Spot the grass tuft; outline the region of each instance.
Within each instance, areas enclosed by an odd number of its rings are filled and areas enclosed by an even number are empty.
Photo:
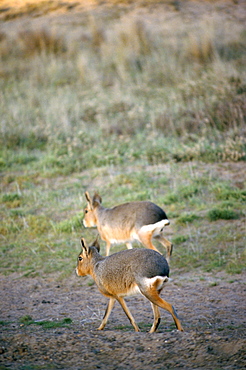
[[[69,233],[81,230],[82,226],[82,219],[83,215],[84,214],[80,213],[79,214],[67,220],[64,220],[55,225],[54,224],[55,229],[59,232]]]
[[[19,32],[18,37],[18,43],[23,53],[27,56],[31,56],[37,53],[40,54],[50,54],[51,53],[56,55],[66,52],[66,46],[64,38],[55,33],[55,32],[45,28],[39,29],[31,29]]]
[[[46,329],[50,329],[62,327],[66,327],[71,324],[73,322],[71,318],[65,318],[62,320],[50,321],[52,320],[43,320],[37,321],[33,320],[31,316],[27,315],[25,315],[19,319],[20,324],[26,326],[35,324],[33,325],[36,325],[41,326]]]
[[[194,213],[184,213],[184,214],[180,216],[176,219],[176,223],[182,224],[191,223],[199,219],[200,217]]]
[[[207,216],[208,216],[209,221],[216,221],[220,219],[228,220],[232,220],[237,219],[240,217],[239,213],[235,211],[230,209],[218,208],[214,208],[209,211],[208,212]]]
[[[13,202],[17,200],[20,200],[21,199],[21,195],[17,193],[11,193],[7,194],[3,194],[2,199],[3,202]]]

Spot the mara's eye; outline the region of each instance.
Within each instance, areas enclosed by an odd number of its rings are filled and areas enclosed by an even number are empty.
[[[83,258],[80,256],[78,258],[79,261],[82,261]]]
[[[84,214],[88,213],[88,211],[86,208],[84,212],[86,213]]]

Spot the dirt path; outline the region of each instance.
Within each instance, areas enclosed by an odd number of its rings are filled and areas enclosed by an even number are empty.
[[[174,369],[178,368],[193,369],[245,369],[245,275],[231,276],[223,274],[199,274],[184,274],[180,277],[174,274],[171,281],[161,295],[175,305],[185,330],[184,334],[174,330],[172,318],[162,310],[162,321],[157,333],[151,334],[147,333],[152,322],[152,311],[148,302],[141,295],[127,299],[130,310],[143,331],[135,334],[120,306],[115,306],[105,330],[101,332],[95,331],[104,313],[107,300],[101,296],[89,278],[79,278],[72,276],[66,281],[58,283],[55,279],[21,278],[14,276],[0,278],[1,300],[0,306],[1,316],[0,369],[141,369]],[[28,315],[37,321],[42,320],[61,321],[66,317],[74,321],[66,327],[48,328],[33,324],[25,325],[20,323],[20,319]]]

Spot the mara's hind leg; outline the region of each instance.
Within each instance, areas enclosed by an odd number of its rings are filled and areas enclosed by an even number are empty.
[[[111,248],[111,244],[108,240],[106,243],[106,256],[109,256],[110,246]]]
[[[159,234],[153,237],[158,241],[166,248],[167,254],[167,260],[169,263],[170,259],[170,258],[172,254],[173,248],[173,244],[168,240],[160,233],[161,234]]]
[[[161,320],[160,313],[158,306],[157,306],[151,302],[152,309],[154,314],[154,321],[150,330],[149,333],[152,333],[156,331],[159,325]]]
[[[123,298],[119,296],[118,295],[117,299],[124,311],[131,323],[135,330],[135,331],[139,332],[140,330],[135,321],[132,315]]]
[[[133,247],[132,248],[132,243],[130,242],[126,242],[126,245],[128,249],[132,249]]]
[[[160,253],[157,248],[153,245],[152,240],[153,231],[149,232],[143,232],[138,234],[140,240],[143,245],[147,248],[152,249]]]
[[[183,331],[183,329],[179,319],[176,312],[174,308],[171,304],[164,300],[159,296],[159,292],[153,287],[151,287],[147,290],[141,290],[141,291],[153,304],[158,306],[164,309],[169,312],[172,316],[176,326],[178,330]]]
[[[103,319],[99,327],[98,326],[98,330],[103,330],[108,320],[108,319],[113,307],[116,300],[115,298],[110,298],[110,299],[107,306]]]

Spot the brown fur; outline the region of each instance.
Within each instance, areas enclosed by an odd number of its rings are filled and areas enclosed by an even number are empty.
[[[142,293],[151,303],[154,315],[154,321],[150,331],[151,333],[156,331],[160,321],[160,314],[158,306],[169,312],[172,316],[178,330],[183,331],[182,326],[172,305],[161,298],[160,293],[163,288],[166,281],[168,281],[169,269],[168,263],[164,257],[155,251],[147,249],[137,249],[125,250],[111,255],[107,257],[103,257],[99,254],[100,248],[97,240],[93,243],[91,247],[88,247],[84,239],[81,239],[82,250],[78,258],[76,272],[78,276],[91,275],[97,285],[100,292],[110,299],[106,309],[102,322],[98,329],[103,331],[116,300],[118,301],[136,331],[140,331],[124,300],[124,297],[136,293]]]
[[[85,196],[87,200],[87,206],[84,211],[84,217],[83,222],[85,227],[97,227],[97,228],[102,240],[106,241],[106,254],[108,257],[111,244],[116,243],[126,243],[128,249],[132,248],[132,241],[140,241],[146,248],[152,249],[158,251],[152,242],[153,238],[157,239],[167,250],[167,259],[169,259],[172,253],[172,243],[163,237],[163,230],[164,226],[170,224],[164,211],[154,203],[146,201],[125,203],[111,208],[104,208],[101,204],[102,200],[99,194],[95,194],[91,200],[89,193],[86,191]]]

